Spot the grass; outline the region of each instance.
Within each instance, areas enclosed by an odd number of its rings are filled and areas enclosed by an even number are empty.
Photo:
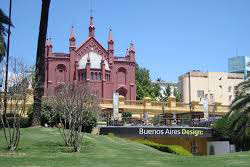
[[[21,129],[22,135],[19,148],[16,152],[9,152],[6,148],[2,131],[0,131],[0,167],[78,167],[82,166],[95,167],[139,167],[157,167],[161,166],[168,167],[202,167],[200,166],[209,167],[249,167],[250,161],[250,152],[235,153],[231,154],[226,154],[222,156],[197,156],[187,157],[161,152],[153,148],[134,142],[120,138],[105,136],[94,136],[87,133],[82,144],[82,148],[80,153],[72,153],[70,149],[64,146],[63,142],[57,129],[47,128],[26,128],[28,129]]]
[[[193,155],[181,146],[179,145],[171,145],[159,144],[152,141],[139,139],[138,140],[134,140],[137,142],[148,146],[164,152],[177,154],[178,155],[187,156],[191,156]]]

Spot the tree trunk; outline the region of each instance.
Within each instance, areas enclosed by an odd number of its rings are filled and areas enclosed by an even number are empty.
[[[33,94],[34,98],[33,115],[32,126],[40,126],[41,124],[41,111],[42,97],[44,93],[45,70],[45,45],[47,32],[48,20],[49,11],[50,1],[52,0],[42,0],[42,6],[40,22],[39,33],[37,49],[36,61],[35,78],[35,83],[34,92]]]

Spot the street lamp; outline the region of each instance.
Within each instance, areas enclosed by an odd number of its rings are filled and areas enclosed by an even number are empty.
[[[8,35],[7,50],[6,65],[5,77],[5,81],[4,96],[4,117],[6,116],[7,104],[7,97],[8,81],[8,70],[9,56],[10,40],[10,31],[11,25],[10,23],[8,26]],[[9,18],[11,24],[11,17],[12,4],[12,0],[10,0],[9,9]]]

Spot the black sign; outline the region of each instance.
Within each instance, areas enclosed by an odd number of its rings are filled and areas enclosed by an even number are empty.
[[[111,133],[117,136],[124,137],[198,137],[207,138],[212,137],[212,130],[211,128],[207,128],[187,127],[120,127],[115,127],[110,126],[106,127],[100,127],[100,134],[102,135],[106,135],[110,133]]]

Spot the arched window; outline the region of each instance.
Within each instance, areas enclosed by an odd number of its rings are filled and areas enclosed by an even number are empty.
[[[94,79],[95,80],[97,80],[97,72],[95,72]]]
[[[97,80],[101,80],[101,73],[99,73],[101,72],[97,73]]]
[[[59,83],[67,81],[66,80],[66,66],[63,64],[58,64],[56,67],[56,81]]]
[[[94,80],[94,74],[95,73],[91,72],[91,80]]]
[[[57,66],[57,70],[60,72],[66,71],[66,66],[62,64],[58,64]]]
[[[86,73],[85,70],[82,74],[82,80],[86,80]]]
[[[78,76],[78,81],[82,80],[81,79],[81,73],[79,71]]]

